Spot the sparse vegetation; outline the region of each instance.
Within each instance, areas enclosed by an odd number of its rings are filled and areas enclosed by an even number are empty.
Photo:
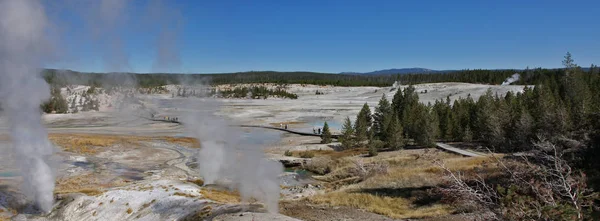
[[[314,152],[308,151],[303,151],[299,153],[299,156],[302,158],[313,158],[315,156]]]
[[[318,196],[307,199],[309,202],[319,204],[326,204],[336,206],[347,206],[364,209],[368,211],[394,218],[400,219],[413,218],[422,218],[440,216],[449,214],[453,211],[451,207],[446,205],[438,204],[420,207],[414,206],[411,200],[399,197],[383,196],[377,196],[369,193],[353,192],[334,192]]]
[[[207,189],[203,188],[200,190],[200,194],[205,198],[216,201],[216,202],[227,203],[238,203],[242,200],[241,199],[239,192],[235,191],[231,191],[212,189]]]
[[[233,89],[223,90],[219,91],[218,94],[219,96],[227,98],[243,98],[262,99],[266,99],[269,97],[286,98],[293,99],[297,99],[298,97],[296,94],[290,93],[281,88],[274,89],[269,89],[264,86],[254,86],[250,87],[237,87]]]
[[[56,113],[60,114],[67,113],[68,109],[68,105],[66,99],[61,95],[60,91],[60,87],[53,86],[52,88],[51,86],[51,99],[41,105],[41,109],[46,113]]]
[[[204,185],[204,181],[201,179],[191,179],[193,180],[188,180],[191,182],[199,186],[203,186]]]
[[[284,152],[284,156],[288,156],[289,157],[293,156],[293,152],[289,150],[287,150]]]
[[[109,147],[118,144],[122,144],[137,145],[137,142],[144,140],[150,140],[151,137],[122,136],[116,135],[100,135],[78,134],[49,134],[49,140],[61,147],[66,151],[80,154],[91,155],[96,154],[100,148],[105,147]]]

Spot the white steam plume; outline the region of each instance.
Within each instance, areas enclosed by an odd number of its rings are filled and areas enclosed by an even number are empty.
[[[189,114],[185,118],[185,125],[187,130],[201,142],[201,148],[198,154],[199,171],[204,180],[205,184],[214,184],[221,181],[228,182],[232,182],[233,186],[239,190],[243,199],[247,199],[254,198],[265,204],[269,212],[278,213],[278,202],[280,193],[280,189],[278,176],[284,170],[280,162],[267,160],[261,147],[257,145],[247,144],[241,139],[242,133],[239,129],[229,126],[230,124],[224,119],[212,114],[220,108],[216,100],[208,99],[203,99],[194,107],[189,109],[200,110]],[[189,103],[200,100],[190,99]]]
[[[46,212],[51,210],[53,203],[54,175],[49,165],[48,158],[53,152],[53,148],[48,140],[47,133],[42,124],[39,105],[50,97],[50,89],[46,82],[42,79],[38,68],[43,64],[44,57],[49,55],[51,45],[46,36],[50,24],[46,17],[44,8],[38,0],[1,0],[0,5],[0,100],[10,127],[13,149],[23,177],[23,186],[24,194],[35,201],[40,209]]]
[[[131,69],[129,62],[129,56],[124,49],[123,40],[120,33],[124,32],[123,30],[126,19],[127,0],[101,0],[96,2],[100,5],[96,8],[91,8],[94,10],[93,16],[90,22],[94,22],[87,27],[95,28],[91,31],[98,39],[103,47],[103,59],[106,71],[119,72],[126,71]]]
[[[182,15],[177,9],[170,7],[161,0],[152,0],[148,3],[147,10],[147,20],[151,25],[150,31],[156,31],[157,35],[155,40],[156,48],[156,57],[153,63],[152,71],[156,72],[173,71],[181,66],[181,59],[179,54],[178,45],[179,34],[182,24]]]
[[[505,85],[509,85],[517,81],[519,81],[520,77],[521,76],[517,73],[514,74],[506,79],[502,84],[503,86]]]

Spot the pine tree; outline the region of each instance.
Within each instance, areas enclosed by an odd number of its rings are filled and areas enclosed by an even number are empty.
[[[352,123],[349,117],[347,117],[344,122],[343,126],[342,127],[342,133],[340,139],[341,144],[343,149],[348,149],[353,148],[356,144],[355,138],[353,136],[355,133]]]
[[[429,112],[429,107],[419,103],[411,108],[409,114],[410,112],[408,123],[408,129],[406,129],[408,137],[414,139],[417,144],[425,146],[430,146],[434,145],[437,134],[438,129],[437,118],[435,114]]]
[[[564,60],[562,62],[563,66],[568,69],[572,69],[576,67],[577,66],[572,58],[572,56],[570,52],[567,52],[565,56],[564,55]]]
[[[467,142],[472,142],[473,140],[473,133],[471,131],[470,126],[467,126],[464,131],[464,133],[462,139],[461,137],[462,141]]]
[[[379,101],[378,105],[375,110],[375,112],[373,116],[373,129],[374,137],[377,139],[381,140],[385,140],[385,134],[386,128],[389,122],[389,120],[393,114],[391,105],[390,104],[386,98],[384,94]]]
[[[408,115],[410,114],[409,111],[413,106],[417,105],[419,100],[418,95],[415,91],[414,86],[410,85],[402,91],[398,90],[393,99],[392,107],[395,114],[398,115],[398,119],[405,125],[410,120]]]
[[[403,130],[402,125],[401,125],[399,120],[396,115],[392,115],[388,126],[386,132],[386,138],[385,142],[387,147],[393,149],[400,149],[404,147],[405,141],[404,143]]]
[[[450,120],[451,114],[451,110],[449,97],[447,97],[446,102],[438,101],[437,99],[433,107],[433,110],[436,115],[439,122],[439,129],[438,127],[439,134],[439,138],[444,139],[450,139],[451,129]]]
[[[368,136],[368,131],[371,126],[372,122],[372,119],[370,109],[367,103],[365,103],[357,116],[354,127],[354,133],[357,142],[361,142],[367,140]]]
[[[331,143],[332,141],[331,133],[328,125],[326,121],[322,129],[322,133],[321,137],[322,139],[321,143],[326,144]]]
[[[475,118],[476,126],[476,132],[475,137],[483,141],[492,146],[497,147],[503,143],[505,138],[504,132],[501,120],[498,116],[498,110],[495,104],[496,100],[494,98],[490,89],[486,93],[480,97],[477,103],[476,120]]]

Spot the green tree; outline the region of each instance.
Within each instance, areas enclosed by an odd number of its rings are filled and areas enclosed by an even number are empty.
[[[575,64],[571,54],[570,52],[567,52],[565,56],[564,55],[564,60],[562,62],[563,66],[568,69],[572,69],[578,66]]]
[[[67,113],[68,109],[68,104],[66,100],[62,96],[60,92],[60,88],[57,86],[55,86],[51,87],[51,99],[45,102],[41,105],[42,110],[46,113],[50,113],[54,112],[60,114]]]
[[[349,117],[346,117],[346,118],[342,127],[342,133],[340,139],[341,144],[343,149],[347,149],[352,148],[356,145],[355,137],[353,137],[355,133],[352,123]]]
[[[410,121],[409,116],[411,108],[419,103],[418,101],[419,99],[417,94],[413,85],[410,85],[401,92],[398,88],[398,92],[394,96],[392,104],[393,109],[395,114],[398,115],[398,119],[404,124]]]
[[[439,121],[439,138],[444,139],[451,139],[451,135],[450,135],[452,130],[451,119],[450,119],[452,114],[450,105],[450,101],[449,97],[447,97],[445,102],[440,101],[436,100],[433,109]]]
[[[386,128],[393,113],[392,108],[390,104],[386,98],[384,93],[379,101],[378,105],[375,110],[375,112],[373,115],[373,133],[375,138],[381,140],[385,140],[386,138],[385,139]]]
[[[498,117],[498,111],[497,107],[495,103],[496,101],[489,88],[486,93],[481,96],[477,102],[476,108],[477,108],[475,118],[476,131],[475,137],[478,139],[483,141],[492,146],[497,147],[504,143],[505,136],[500,117]]]
[[[321,139],[321,143],[326,144],[330,143],[332,142],[332,138],[330,130],[328,125],[327,122],[325,122],[322,131]]]
[[[385,141],[387,147],[395,150],[403,148],[405,144],[403,134],[403,128],[399,120],[396,115],[392,115],[391,119],[390,120],[388,128],[387,126],[386,136],[384,137],[388,138]]]
[[[437,135],[439,125],[438,124],[436,115],[432,112],[430,113],[429,107],[419,103],[411,107],[408,117],[408,129],[406,129],[408,137],[414,139],[418,145],[429,146],[433,146]]]
[[[368,131],[371,127],[372,122],[372,118],[370,109],[367,103],[365,103],[357,116],[354,127],[354,134],[357,142],[361,142],[367,140],[368,138]]]

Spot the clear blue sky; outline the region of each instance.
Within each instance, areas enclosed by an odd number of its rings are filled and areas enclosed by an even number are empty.
[[[510,0],[488,1],[484,0],[462,1],[400,1],[309,0],[297,1],[278,0],[226,1],[173,0],[165,1],[169,6],[180,10],[183,23],[178,35],[177,48],[181,58],[181,65],[172,72],[208,73],[259,70],[332,72],[353,71],[363,72],[391,68],[420,67],[435,69],[485,69],[539,67],[560,67],[562,58],[568,50],[580,66],[589,67],[590,63],[600,64],[600,1]],[[151,33],[133,28],[127,31],[123,38],[123,49],[130,58],[131,72],[152,72]],[[103,71],[98,45],[88,45],[83,41],[79,42],[69,37],[65,39],[72,48],[82,49],[70,52],[71,61],[49,65],[54,67],[88,71]],[[139,13],[143,0],[127,10],[129,14]],[[77,27],[77,22],[67,16],[60,16],[65,22]]]

